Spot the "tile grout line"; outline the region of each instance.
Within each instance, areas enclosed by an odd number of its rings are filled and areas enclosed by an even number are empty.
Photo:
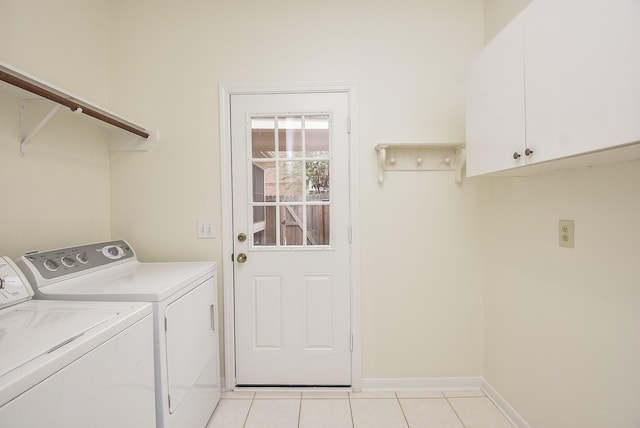
[[[254,391],[249,408],[245,417],[244,423],[243,424],[243,428],[245,428],[247,423],[248,419],[250,413],[255,399],[256,394]]]
[[[395,396],[402,413],[406,424],[407,426],[407,428],[411,428],[410,427],[408,420],[401,402],[399,397],[398,396],[397,392],[394,393]]]
[[[347,399],[348,399],[350,414],[352,426],[352,428],[355,428],[355,422],[354,420],[352,407],[351,400],[351,395],[349,392]]]
[[[442,394],[445,396],[445,399],[456,416],[460,422],[463,427],[464,428],[466,428],[466,426],[462,420],[460,416],[454,407],[449,400],[449,397],[446,396],[446,394]]]

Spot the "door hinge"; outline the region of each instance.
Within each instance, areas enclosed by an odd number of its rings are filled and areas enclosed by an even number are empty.
[[[234,255],[232,252],[231,257],[231,261],[234,262]]]
[[[353,347],[354,343],[353,341],[354,339],[353,334],[350,334],[350,351],[353,352]]]
[[[348,231],[348,241],[351,245],[352,241],[352,228],[353,227],[349,226]]]
[[[164,326],[166,332],[167,330],[167,319],[165,316],[164,321]]]
[[[351,134],[351,118],[349,115],[347,118],[347,133],[350,134]]]
[[[169,394],[168,396],[168,405],[170,409],[171,407],[171,399]]]

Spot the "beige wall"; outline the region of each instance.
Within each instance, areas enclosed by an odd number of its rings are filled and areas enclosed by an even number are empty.
[[[638,243],[640,239],[640,162],[577,169],[524,178],[487,178],[483,179],[484,326],[484,376],[533,427],[557,428],[572,427],[636,427],[640,425],[640,395],[638,391],[640,351],[640,288],[638,284]],[[487,40],[499,31],[498,23],[505,23],[520,10],[519,2],[485,0],[485,23],[496,22],[496,27],[486,27]],[[575,249],[560,248],[557,241],[558,219],[575,219]]]
[[[375,144],[382,142],[444,142],[464,140],[464,68],[482,45],[482,3],[478,0],[403,1],[392,5],[381,1],[305,3],[284,0],[268,2],[229,1],[211,2],[65,0],[61,2],[0,0],[0,58],[145,125],[161,128],[162,142],[149,153],[106,153],[104,131],[74,117],[56,117],[33,144],[26,159],[17,156],[17,99],[0,95],[2,168],[3,182],[12,184],[5,191],[5,206],[18,207],[3,214],[2,253],[16,256],[27,250],[121,237],[131,240],[143,261],[220,259],[221,241],[195,239],[196,219],[213,218],[219,227],[221,218],[218,87],[221,82],[264,82],[357,81],[359,86],[362,260],[363,365],[365,377],[415,377],[481,375],[482,337],[480,262],[480,182],[474,179],[455,186],[452,173],[389,173],[382,188],[376,182]],[[70,186],[65,192],[50,191],[60,183]],[[46,218],[34,210],[46,207]]]
[[[484,376],[521,414],[534,427],[634,427],[640,424],[638,384],[640,380],[640,337],[637,332],[640,325],[640,288],[638,284],[638,265],[640,234],[640,163],[636,162],[546,174],[527,178],[507,178],[485,179],[484,220],[485,345]],[[560,248],[557,241],[558,219],[575,220],[575,249]]]
[[[451,173],[388,173],[383,187],[377,184],[374,146],[381,142],[417,142],[464,141],[464,68],[482,45],[482,4],[480,0],[350,1],[302,2],[290,0],[256,1],[136,1],[113,0],[112,5],[111,74],[113,108],[129,110],[143,122],[162,129],[162,142],[153,152],[139,154],[116,154],[111,157],[113,235],[129,238],[144,260],[195,259],[221,259],[221,240],[196,240],[196,219],[213,218],[219,226],[221,218],[218,87],[222,83],[269,82],[357,81],[359,86],[360,182],[362,249],[362,316],[364,377],[418,377],[480,375],[482,366],[480,235],[480,182],[470,180],[457,187]]]
[[[485,39],[491,38],[526,2],[444,0],[386,3],[366,1],[326,3],[272,2],[220,1],[190,1],[189,7],[172,1],[0,0],[0,59],[162,131],[161,145],[149,152],[107,154],[104,131],[74,117],[58,116],[35,140],[24,160],[18,156],[18,104],[15,98],[0,93],[0,177],[4,186],[0,252],[15,257],[27,250],[118,237],[130,239],[144,261],[220,258],[221,240],[195,240],[196,219],[213,218],[220,225],[220,184],[218,86],[221,82],[268,82],[354,80],[360,85],[360,105],[363,365],[365,378],[482,375],[535,427],[638,426],[637,362],[640,358],[637,273],[640,163],[632,163],[551,173],[527,178],[490,178],[466,180],[458,187],[450,173],[388,173],[383,186],[377,186],[374,147],[379,142],[464,140],[464,67],[482,46],[484,5]],[[558,218],[576,220],[576,249],[558,249],[556,233]],[[29,117],[45,114],[37,107]]]
[[[110,239],[109,161],[104,129],[92,125],[90,119],[82,120],[67,112],[57,114],[29,145],[26,157],[21,159],[19,152],[20,131],[18,98],[0,91],[0,182],[2,186],[2,213],[0,217],[0,253],[14,258],[30,250],[71,245],[75,243]],[[108,101],[108,6],[102,1],[63,0],[54,2],[36,1],[0,0],[0,60],[44,79],[98,104],[106,105]],[[32,129],[48,111],[41,103],[29,107],[27,111],[28,129]]]

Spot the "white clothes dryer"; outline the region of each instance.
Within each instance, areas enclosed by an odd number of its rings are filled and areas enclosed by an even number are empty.
[[[36,299],[80,300],[85,301],[124,301],[149,302],[153,305],[156,396],[156,416],[158,428],[203,428],[213,413],[220,397],[219,355],[218,344],[219,336],[216,324],[217,287],[216,262],[139,263],[132,247],[125,241],[119,240],[25,254],[17,262],[33,287]]]
[[[42,301],[31,300],[33,292],[26,279],[9,258],[0,257],[0,427],[38,428],[42,427],[71,428],[99,427],[106,428],[155,427],[154,369],[152,331],[153,327],[151,305],[147,303]]]

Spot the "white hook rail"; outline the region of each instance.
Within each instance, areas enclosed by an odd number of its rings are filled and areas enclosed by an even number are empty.
[[[450,170],[455,171],[455,182],[459,184],[462,180],[462,172],[466,164],[466,149],[463,143],[449,143],[445,144],[379,144],[374,147],[377,153],[378,179],[378,183],[383,184],[385,171],[445,171]]]

